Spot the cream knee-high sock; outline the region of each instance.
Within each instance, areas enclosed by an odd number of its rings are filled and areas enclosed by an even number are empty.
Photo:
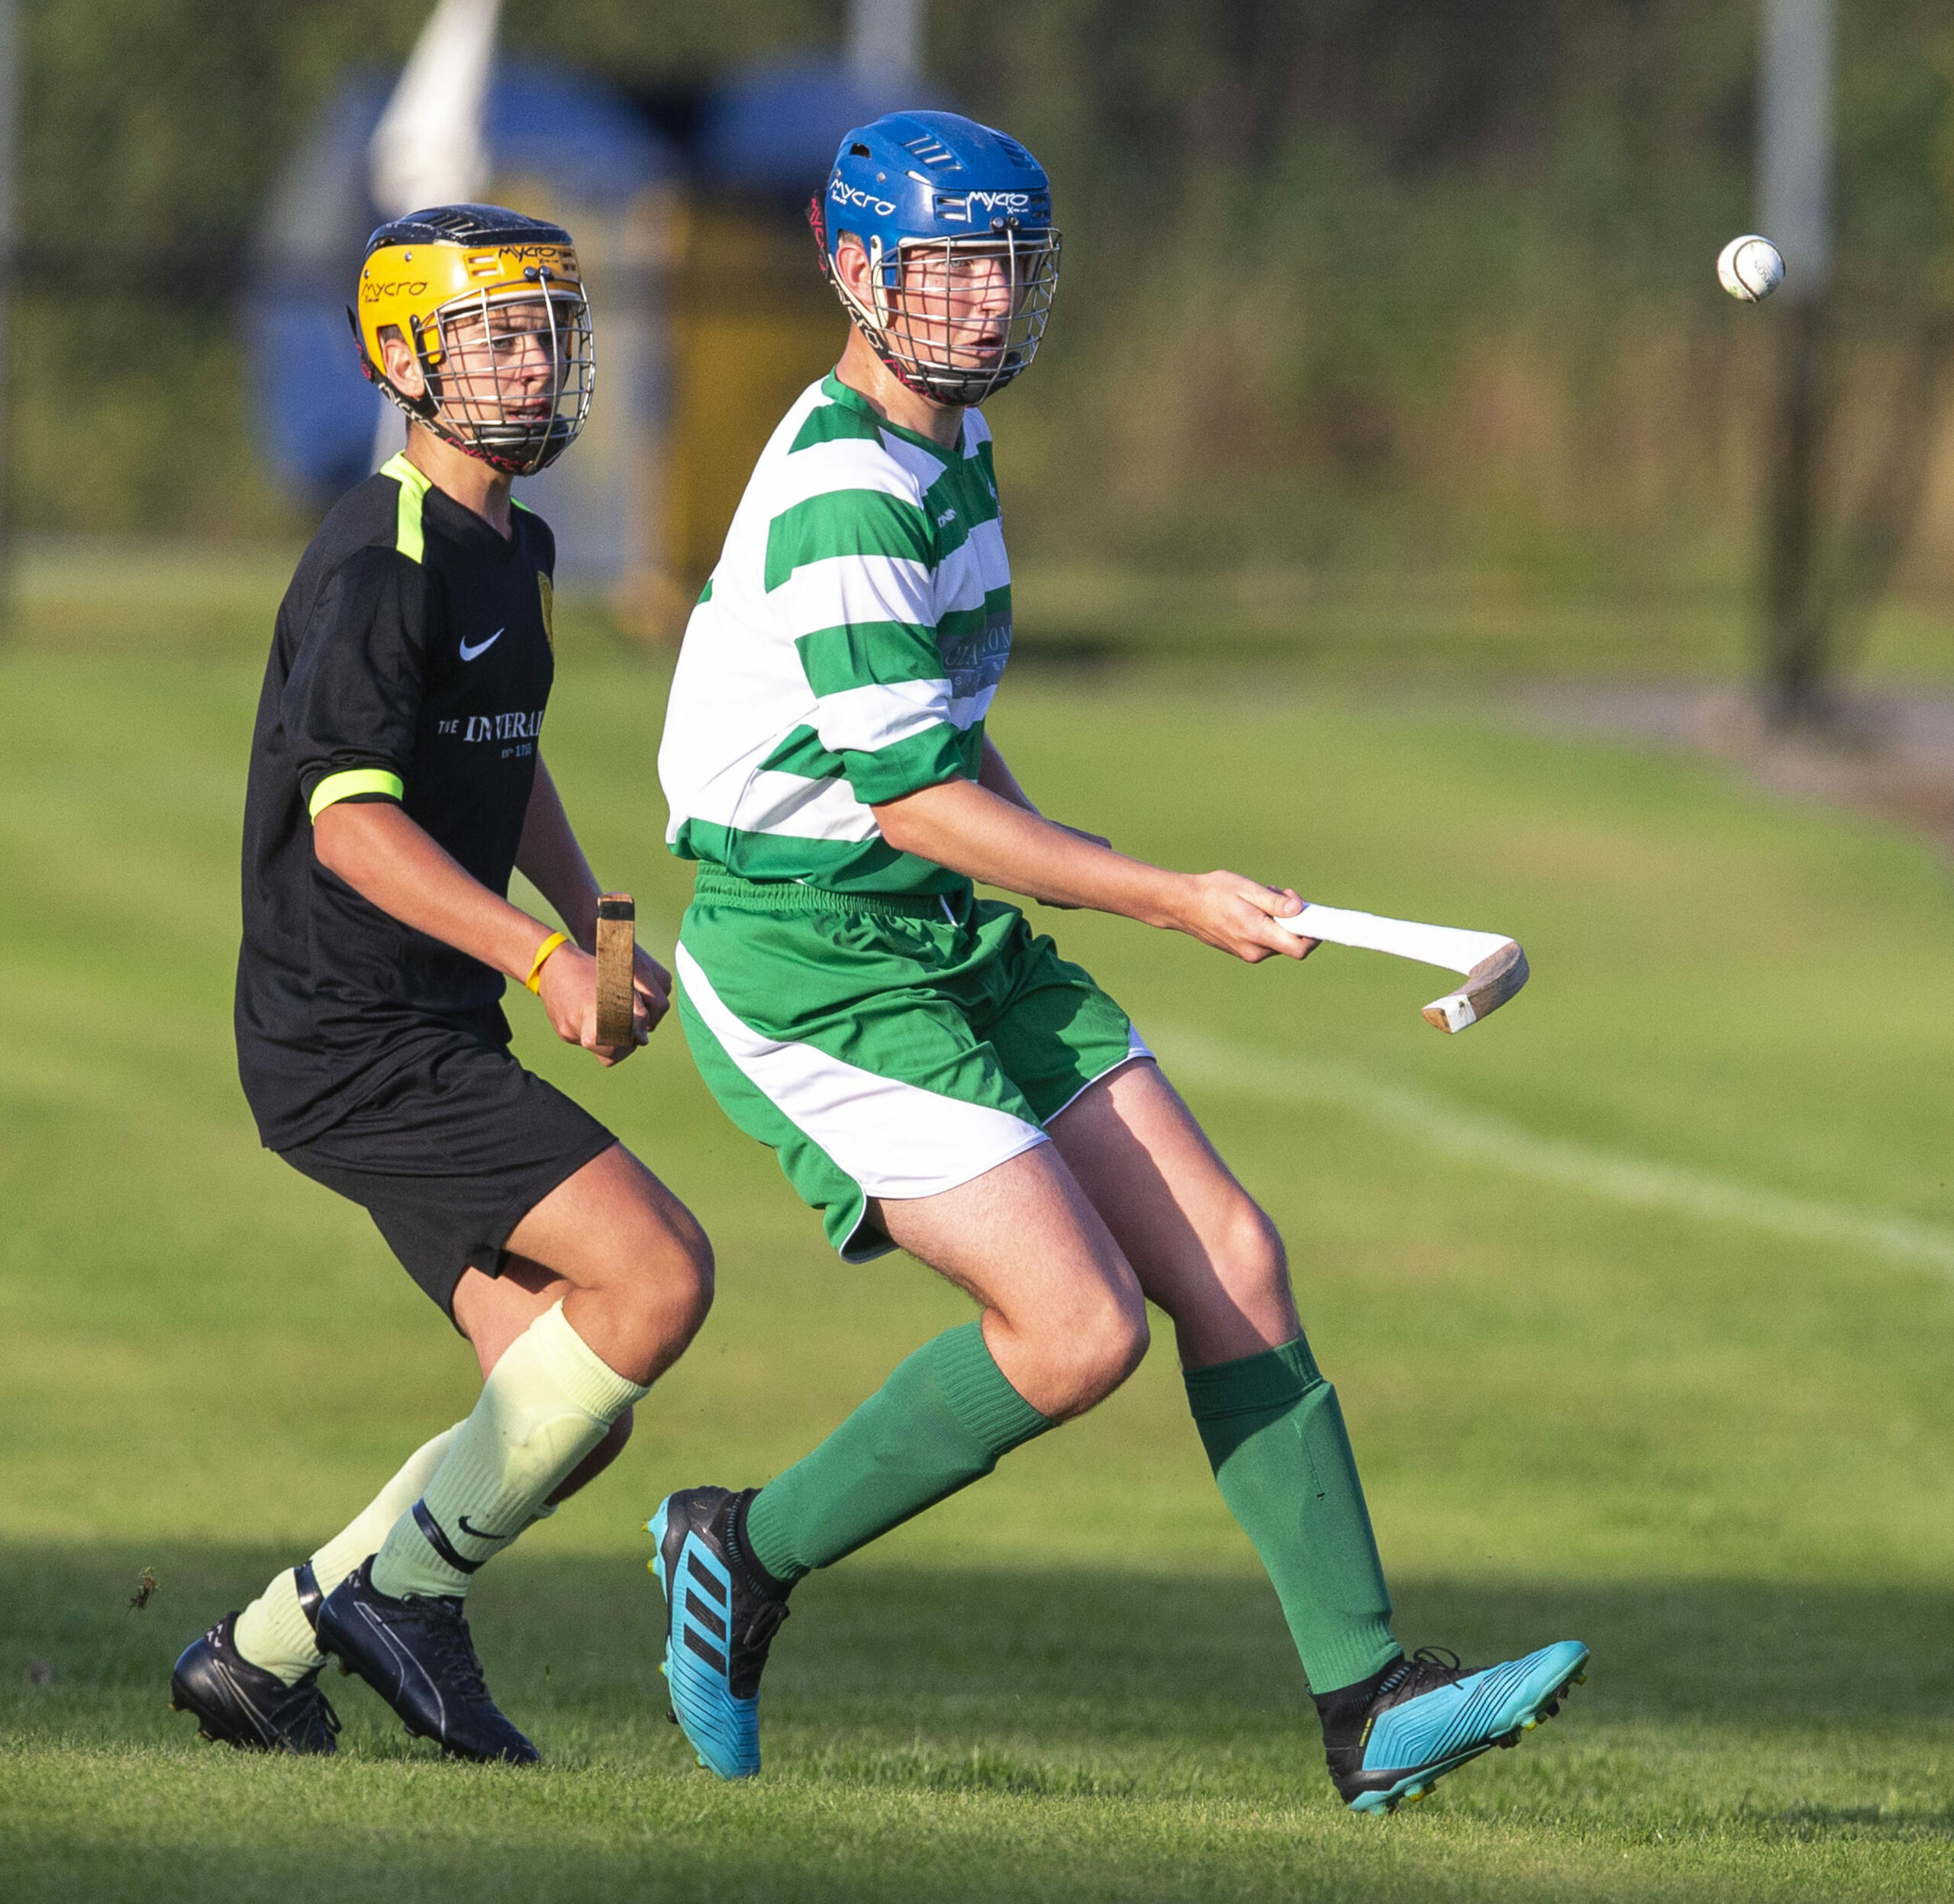
[[[539,1517],[548,1496],[598,1443],[617,1416],[650,1391],[615,1372],[582,1339],[565,1316],[560,1301],[540,1316],[508,1348],[488,1377],[474,1411],[456,1429],[448,1451],[417,1500],[395,1520],[374,1561],[371,1577],[377,1590],[395,1597],[465,1595],[473,1574]]]
[[[460,1426],[459,1423],[422,1445],[354,1520],[313,1554],[309,1561],[321,1593],[328,1593],[363,1561],[377,1551],[391,1527],[410,1508],[437,1470]],[[247,1661],[271,1672],[289,1686],[324,1662],[316,1647],[312,1627],[300,1604],[295,1569],[279,1574],[238,1616],[234,1637],[239,1651]]]

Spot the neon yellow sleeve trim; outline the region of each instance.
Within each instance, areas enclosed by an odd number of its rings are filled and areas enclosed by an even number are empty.
[[[353,796],[371,794],[384,794],[398,802],[404,797],[404,785],[400,776],[382,769],[347,770],[328,775],[318,784],[309,801],[308,816],[314,822],[325,808]]]
[[[390,458],[379,472],[395,479],[399,485],[396,546],[398,551],[419,564],[424,560],[423,512],[425,495],[430,486],[430,479],[402,453]]]

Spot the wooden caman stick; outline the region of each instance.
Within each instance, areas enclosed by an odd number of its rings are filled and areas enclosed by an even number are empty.
[[[595,943],[597,1017],[596,1036],[600,1045],[628,1048],[635,1043],[634,968],[635,907],[630,894],[614,893],[599,897]]]
[[[1513,997],[1527,983],[1530,973],[1524,952],[1515,941],[1500,935],[1420,923],[1309,904],[1296,916],[1278,918],[1275,923],[1299,936],[1386,953],[1447,968],[1466,975],[1466,985],[1423,1007],[1425,1020],[1442,1031],[1456,1034],[1485,1017]]]

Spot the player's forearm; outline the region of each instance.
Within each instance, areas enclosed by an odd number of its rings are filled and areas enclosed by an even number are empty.
[[[987,736],[983,743],[978,784],[1012,804],[1034,814],[1039,810],[1019,784],[993,741]]]
[[[539,757],[516,862],[518,868],[555,907],[579,946],[589,950],[595,944],[597,904],[601,889],[579,845],[547,766]]]
[[[890,844],[984,882],[1052,904],[1094,908],[1163,928],[1182,927],[1192,881],[1187,876],[1136,860],[1050,821],[985,784],[962,779],[936,784],[874,809],[884,837]]]
[[[398,806],[391,802],[343,802],[322,810],[314,823],[314,849],[319,862],[389,916],[521,981],[525,978],[548,929],[476,880]]]

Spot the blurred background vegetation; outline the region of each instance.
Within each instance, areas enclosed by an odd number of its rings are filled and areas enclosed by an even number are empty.
[[[1666,618],[1668,658],[1740,612],[1756,564],[1756,472],[1775,309],[1743,310],[1717,292],[1711,265],[1723,240],[1751,224],[1756,8],[1743,0],[935,0],[928,15],[928,73],[973,112],[1024,137],[1053,171],[1066,243],[1065,281],[1046,360],[995,406],[1014,549],[1050,620],[1080,624],[1212,607],[1277,622],[1354,603],[1541,604],[1630,614],[1603,646]],[[250,234],[271,176],[350,66],[397,64],[423,24],[424,7],[347,0],[27,0],[22,243],[8,476],[15,521],[28,531],[285,541],[309,526],[255,460],[235,335]],[[1909,340],[1954,296],[1954,17],[1925,0],[1855,0],[1840,8],[1838,308],[1845,477],[1877,460],[1904,385]],[[842,0],[754,0],[710,10],[664,0],[508,0],[505,46],[567,60],[651,97],[766,52],[833,47],[843,30]],[[1898,589],[1917,655],[1932,661],[1954,598],[1954,466],[1937,450]]]

